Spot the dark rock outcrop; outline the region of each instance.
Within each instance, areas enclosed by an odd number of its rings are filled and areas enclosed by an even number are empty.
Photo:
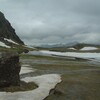
[[[20,78],[19,74],[21,67],[19,61],[19,55],[16,53],[5,52],[0,55],[1,56],[0,59],[0,87],[2,88],[3,87],[16,86],[20,85]]]
[[[24,44],[22,40],[21,42],[21,40],[16,34],[15,30],[11,25],[8,20],[7,20],[2,12],[0,12],[0,41],[1,41],[5,38],[10,39],[16,42],[17,43],[24,45],[22,44]]]

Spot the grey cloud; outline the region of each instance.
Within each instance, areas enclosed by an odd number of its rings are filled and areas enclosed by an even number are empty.
[[[100,10],[99,12],[100,7],[100,5],[99,7],[100,1],[98,0],[0,0],[0,5],[1,11],[5,14],[6,18],[10,21],[12,25],[16,30],[17,33],[25,42],[29,44],[36,43],[59,43],[76,41],[78,42],[95,43],[99,43],[100,31],[100,19],[99,21],[100,15]]]

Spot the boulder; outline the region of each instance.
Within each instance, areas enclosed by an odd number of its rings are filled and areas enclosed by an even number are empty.
[[[10,52],[4,52],[0,54],[0,87],[4,87],[15,86],[19,86],[20,84],[20,78],[19,74],[21,67],[19,61],[19,55],[18,54],[13,52],[14,53]]]

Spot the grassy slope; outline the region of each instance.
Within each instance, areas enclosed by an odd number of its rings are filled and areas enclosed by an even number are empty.
[[[2,47],[0,45],[0,52],[2,52],[6,51],[4,52],[8,51],[12,52],[10,51],[14,52],[18,52],[19,54],[23,52],[31,51],[35,49],[33,48],[34,49],[26,47],[23,45],[13,45],[15,46],[10,48]]]

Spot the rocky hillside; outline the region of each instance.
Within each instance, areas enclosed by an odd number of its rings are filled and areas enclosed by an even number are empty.
[[[11,42],[15,43],[13,42],[20,44],[24,45],[22,44],[24,44],[22,40],[17,36],[15,30],[11,25],[9,21],[7,20],[2,12],[0,12],[0,41],[4,43],[6,43],[8,42],[6,41]]]

